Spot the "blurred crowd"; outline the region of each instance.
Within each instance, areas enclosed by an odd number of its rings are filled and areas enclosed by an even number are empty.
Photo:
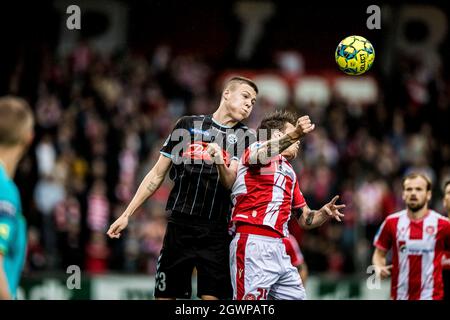
[[[86,43],[80,42],[68,57],[59,58],[49,53],[42,63],[36,100],[33,107],[36,117],[36,135],[32,148],[19,167],[16,180],[21,190],[24,212],[29,224],[29,242],[26,272],[64,270],[70,265],[80,265],[84,271],[97,274],[115,272],[154,274],[165,231],[166,219],[165,204],[172,184],[168,177],[154,196],[134,215],[126,232],[119,239],[109,240],[105,233],[111,222],[121,214],[132,197],[140,182],[159,156],[159,150],[176,120],[184,114],[207,114],[215,111],[219,101],[217,81],[221,70],[217,70],[204,59],[193,54],[174,54],[169,46],[160,46],[150,53],[128,52],[107,56],[96,53]],[[300,244],[311,273],[319,272],[339,276],[365,272],[372,252],[371,242],[379,225],[386,216],[402,208],[401,193],[401,177],[410,170],[425,171],[433,180],[434,192],[431,207],[442,212],[441,200],[443,180],[450,177],[450,84],[440,64],[424,63],[424,59],[402,56],[388,80],[377,74],[380,95],[377,103],[368,105],[350,103],[335,94],[327,106],[321,108],[313,104],[298,105],[292,102],[284,107],[301,114],[310,114],[317,128],[302,144],[302,153],[294,163],[299,176],[300,186],[310,207],[317,209],[337,194],[347,206],[345,219],[301,234]],[[271,102],[260,98],[248,123],[253,128],[265,113],[275,109]],[[12,77],[11,90],[14,93],[14,79],[20,78],[20,67]]]

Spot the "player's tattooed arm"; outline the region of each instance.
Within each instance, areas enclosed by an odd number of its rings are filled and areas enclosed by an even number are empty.
[[[296,210],[300,210],[300,214],[298,216],[297,220],[301,227],[305,229],[311,229],[316,227],[318,221],[314,219],[318,211],[316,210],[312,210],[307,206],[304,207]]]
[[[329,219],[332,218],[340,222],[344,215],[339,211],[344,208],[345,208],[345,204],[336,204],[337,199],[338,201],[339,196],[335,196],[333,199],[318,210],[311,210],[307,205],[303,208],[303,212],[298,221],[301,226],[305,229],[310,229],[315,228],[320,226]]]
[[[305,220],[305,224],[309,226],[311,226],[314,218],[314,216],[316,212],[316,210],[310,210],[310,211],[307,216]]]
[[[303,219],[305,224],[309,227],[312,223],[314,218],[314,216],[317,211],[318,210],[312,210],[308,208],[308,209],[306,217],[307,218],[303,217],[303,208],[296,208],[292,209],[292,214],[294,218],[298,220]]]
[[[172,164],[171,159],[161,155],[155,165],[144,178],[139,187],[136,193],[123,214],[128,217],[132,215],[142,204],[147,198],[153,195],[155,191],[159,188],[163,181]]]
[[[270,158],[271,157],[275,156],[281,153],[299,139],[293,138],[288,134],[284,134],[281,138],[273,140],[268,141],[267,145],[265,150],[261,150],[265,152],[266,152],[266,156]]]
[[[250,154],[249,159],[250,164],[267,164],[271,158],[280,154],[294,143],[296,143],[301,138],[314,129],[315,125],[311,123],[309,116],[304,116],[299,118],[294,129],[290,130],[282,135],[274,138],[263,143],[256,148],[253,149]]]
[[[150,181],[147,186],[147,190],[151,193],[152,193],[158,188],[158,184],[154,183],[156,182]]]

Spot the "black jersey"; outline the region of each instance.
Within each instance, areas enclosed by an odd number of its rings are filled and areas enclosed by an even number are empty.
[[[172,166],[170,170],[170,178],[176,183],[170,193],[166,209],[184,217],[191,216],[219,223],[224,223],[228,222],[231,209],[230,191],[221,184],[216,166],[212,162],[206,150],[209,143],[213,142],[218,144],[223,150],[223,156],[227,165],[233,160],[239,160],[242,154],[248,146],[256,140],[255,134],[240,122],[232,127],[223,126],[214,120],[211,115],[202,116],[186,116],[179,119],[175,127],[160,150],[162,154],[172,159]]]

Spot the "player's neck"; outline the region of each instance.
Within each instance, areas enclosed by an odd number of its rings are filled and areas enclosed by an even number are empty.
[[[426,216],[429,210],[430,209],[426,206],[423,207],[423,208],[419,210],[414,212],[408,209],[407,210],[408,217],[412,220],[420,220]]]
[[[18,161],[20,158],[20,150],[17,149],[19,148],[8,148],[0,147],[0,165],[3,166],[9,178],[13,179],[16,169]]]
[[[232,127],[238,123],[237,121],[233,119],[229,113],[221,106],[213,113],[213,114],[212,118],[217,122],[223,126]]]

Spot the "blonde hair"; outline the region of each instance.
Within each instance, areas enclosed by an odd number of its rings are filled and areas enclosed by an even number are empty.
[[[251,79],[240,76],[236,76],[231,78],[225,83],[224,90],[232,86],[236,83],[242,84],[246,84],[253,88],[255,91],[257,95],[258,93],[258,88],[257,86]]]
[[[24,99],[13,96],[0,97],[0,145],[7,146],[13,146],[22,143],[26,137],[29,129],[33,127],[34,123],[34,119],[33,114],[29,105]]]
[[[402,186],[404,190],[404,185],[406,180],[414,179],[419,177],[425,180],[427,185],[426,187],[427,191],[430,191],[431,189],[432,183],[430,178],[424,174],[420,173],[414,173],[414,172],[405,176],[402,181]]]

